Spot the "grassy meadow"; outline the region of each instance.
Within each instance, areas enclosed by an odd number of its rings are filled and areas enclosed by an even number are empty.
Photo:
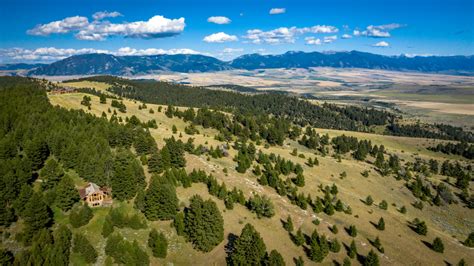
[[[212,198],[217,204],[224,218],[225,240],[209,253],[198,252],[172,229],[169,222],[149,222],[148,225],[165,233],[170,242],[167,259],[154,259],[147,247],[153,265],[162,265],[170,263],[177,265],[224,265],[226,256],[225,249],[228,234],[239,235],[242,228],[248,221],[259,231],[267,246],[267,250],[276,249],[281,253],[288,265],[292,265],[294,257],[303,256],[306,265],[313,265],[301,248],[293,244],[287,232],[283,229],[281,221],[291,215],[296,231],[300,226],[304,233],[310,235],[315,228],[330,239],[338,238],[339,242],[349,245],[353,238],[346,233],[344,228],[352,224],[356,225],[359,234],[355,239],[359,253],[365,255],[373,248],[369,242],[379,236],[385,249],[385,254],[378,253],[382,265],[442,265],[445,261],[455,264],[462,258],[469,262],[474,260],[474,250],[464,246],[458,241],[465,239],[474,226],[474,213],[458,205],[452,205],[440,207],[427,206],[421,211],[410,205],[416,200],[403,182],[390,177],[382,177],[373,169],[373,165],[363,162],[356,161],[348,155],[343,157],[340,162],[331,156],[323,157],[293,141],[286,140],[284,146],[275,146],[268,148],[257,146],[257,150],[261,150],[266,153],[274,153],[303,165],[306,185],[299,190],[312,196],[324,196],[318,186],[336,184],[339,190],[338,197],[352,208],[352,215],[337,212],[332,217],[323,213],[315,214],[310,210],[304,211],[289,202],[287,198],[279,196],[272,188],[260,186],[251,171],[241,175],[234,170],[236,164],[232,159],[237,152],[234,148],[229,150],[230,156],[216,159],[206,156],[186,155],[187,170],[202,169],[214,175],[218,180],[226,183],[228,189],[235,187],[242,189],[247,197],[253,193],[264,194],[271,198],[274,205],[276,216],[259,219],[243,206],[235,205],[234,210],[226,210],[223,201],[209,195],[204,184],[195,184],[190,188],[177,188],[177,194],[183,207],[192,195],[199,194],[205,198]],[[164,115],[165,105],[162,112],[157,112],[159,105],[147,104],[147,109],[138,109],[142,103],[124,99],[127,109],[126,113],[116,112],[124,119],[135,114],[141,121],[156,120],[158,128],[149,130],[160,148],[164,145],[163,139],[173,136],[171,128],[174,124],[179,131],[174,136],[185,141],[190,137],[194,138],[196,145],[216,146],[222,143],[214,139],[216,130],[197,127],[201,133],[191,136],[184,134],[184,128],[188,124],[177,118],[169,118]],[[320,133],[327,133],[332,137],[344,134],[371,140],[373,144],[383,144],[389,152],[397,153],[402,160],[414,160],[415,156],[440,160],[461,158],[428,151],[426,147],[439,141],[434,140],[399,137],[324,129],[316,129]],[[79,103],[85,94],[74,93],[59,95],[49,95],[50,103],[69,109],[82,109],[98,116],[105,112],[110,119],[109,109],[113,111],[108,98],[106,104],[100,104],[98,97],[91,95],[91,111]],[[108,208],[96,208],[94,217],[89,224],[79,229],[87,235],[100,254],[98,264],[105,264],[106,260],[103,249],[105,241],[99,233]],[[135,239],[145,248],[149,229],[143,230],[119,229],[128,240]],[[409,228],[407,222],[417,217],[426,222],[429,228],[427,237],[418,235]],[[439,236],[445,244],[445,254],[439,254],[429,249],[422,241],[432,242],[435,236]],[[338,254],[330,253],[322,264],[333,265],[333,260],[341,263],[346,256],[344,245]],[[305,165],[306,159],[317,155],[320,165],[312,168]],[[387,227],[383,232],[373,227],[380,217],[384,218]],[[85,86],[106,89],[105,85],[68,83],[69,86]],[[388,210],[382,210],[376,206],[382,199],[388,202]],[[362,202],[370,194],[374,200],[374,205],[368,206]],[[72,265],[84,265],[79,257],[72,255]],[[328,228],[336,223],[339,229],[338,234],[333,234]],[[113,203],[133,211],[131,203]],[[295,147],[304,159],[290,154]],[[369,175],[366,179],[360,173],[365,170],[371,170]],[[407,213],[403,214],[398,211],[403,205],[408,209]],[[342,180],[339,176],[344,170],[348,176]],[[439,180],[441,176],[432,176],[433,180]],[[319,225],[312,224],[315,219],[320,221]],[[153,114],[149,112],[150,107],[155,110]],[[357,260],[352,260],[353,264],[358,264]]]

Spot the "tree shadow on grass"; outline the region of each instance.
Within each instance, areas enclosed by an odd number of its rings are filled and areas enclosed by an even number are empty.
[[[228,238],[227,236],[228,242],[224,247],[226,253],[227,255],[226,260],[229,264],[229,260],[232,253],[234,252],[235,248],[235,242],[238,238],[238,236],[232,233],[229,233]]]
[[[428,242],[424,240],[421,240],[422,243],[430,249],[433,250],[433,246],[432,243]]]

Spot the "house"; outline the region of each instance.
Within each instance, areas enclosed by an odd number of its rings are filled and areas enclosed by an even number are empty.
[[[104,187],[100,188],[97,184],[93,183],[88,183],[88,185],[81,189],[79,191],[80,196],[82,200],[83,200],[91,207],[107,206],[112,204],[113,200],[112,202],[111,192],[110,188]]]

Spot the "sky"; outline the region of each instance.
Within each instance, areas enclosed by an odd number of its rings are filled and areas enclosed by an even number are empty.
[[[28,62],[49,62],[59,60],[72,55],[97,52],[119,55],[141,55],[191,53],[213,56],[223,60],[230,60],[240,55],[253,53],[268,54],[280,54],[289,51],[322,52],[355,50],[387,55],[427,56],[432,55],[474,55],[474,0],[377,0],[288,1],[252,0],[193,1],[129,0],[0,0],[0,63]]]

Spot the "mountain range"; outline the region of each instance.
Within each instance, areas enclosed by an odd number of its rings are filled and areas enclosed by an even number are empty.
[[[356,51],[323,53],[317,52],[297,52],[291,51],[286,53],[278,55],[249,54],[238,57],[231,61],[223,61],[210,56],[185,54],[168,55],[134,56],[119,56],[108,54],[87,54],[72,56],[47,65],[39,65],[31,69],[27,74],[32,75],[97,75],[101,74],[120,75],[133,75],[154,73],[162,71],[181,72],[209,72],[236,69],[250,70],[268,68],[298,68],[321,67],[352,68],[360,68],[405,71],[411,71],[462,74],[474,74],[474,56],[422,56],[408,57],[403,55],[399,56],[387,56]]]

